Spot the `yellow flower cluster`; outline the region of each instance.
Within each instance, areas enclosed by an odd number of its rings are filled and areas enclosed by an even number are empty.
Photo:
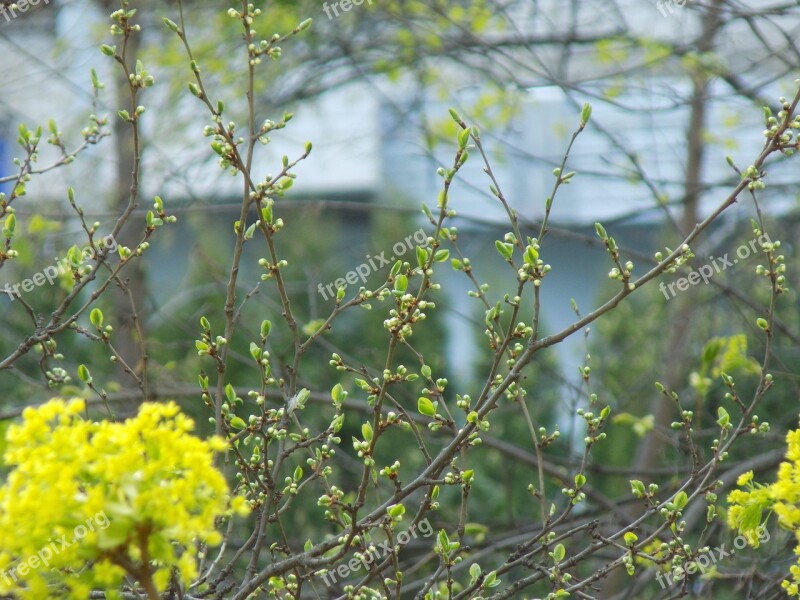
[[[789,460],[780,464],[776,483],[766,486],[753,482],[753,471],[746,472],[737,479],[737,486],[746,488],[732,491],[727,499],[730,506],[728,514],[728,525],[746,536],[751,545],[758,547],[757,529],[761,524],[763,511],[771,511],[775,513],[781,526],[794,532],[798,543],[795,549],[795,554],[800,556],[800,429],[788,432],[786,440],[788,447],[786,458]],[[791,579],[784,580],[782,585],[789,596],[800,596],[800,558],[798,562],[790,568]]]
[[[142,405],[137,416],[121,423],[83,420],[84,401],[56,399],[38,408],[25,409],[22,422],[8,427],[5,462],[13,468],[0,491],[0,593],[28,599],[63,597],[85,600],[92,589],[114,590],[126,574],[142,583],[145,578],[160,591],[167,586],[172,568],[177,568],[184,583],[197,576],[196,541],[214,545],[222,541],[214,522],[231,511],[246,513],[247,507],[240,496],[230,500],[228,486],[222,474],[213,465],[213,453],[225,450],[227,442],[216,437],[206,442],[192,435],[193,421],[181,413],[176,403]]]

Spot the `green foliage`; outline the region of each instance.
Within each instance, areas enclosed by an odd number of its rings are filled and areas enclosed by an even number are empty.
[[[13,468],[0,492],[0,529],[3,533],[0,549],[0,566],[6,576],[0,582],[0,591],[24,598],[86,598],[92,589],[117,590],[126,575],[137,579],[147,591],[166,589],[174,568],[186,585],[197,577],[197,544],[202,541],[216,546],[223,539],[217,530],[217,518],[229,513],[227,483],[212,464],[212,454],[228,448],[224,440],[218,438],[205,442],[189,434],[194,423],[179,413],[175,403],[143,405],[137,417],[122,423],[87,421],[78,416],[86,407],[82,400],[65,401],[54,400],[36,409],[25,409],[22,424],[9,426],[4,460]],[[249,510],[240,496],[229,505],[244,515]],[[61,536],[60,544],[53,543],[53,536]]]

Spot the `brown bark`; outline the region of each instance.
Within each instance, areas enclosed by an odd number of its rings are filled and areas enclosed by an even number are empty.
[[[127,370],[130,369],[136,377],[145,380],[147,359],[143,344],[139,337],[139,329],[144,329],[144,323],[138,324],[146,295],[145,274],[141,258],[128,264],[120,277],[121,283],[109,290],[108,298],[111,303],[111,322],[114,328],[111,341],[123,361],[117,362],[116,380],[123,388],[142,387],[145,394],[146,386],[140,386]],[[117,158],[116,187],[110,200],[112,211],[119,216],[132,204],[134,208],[138,203],[138,176],[135,172],[137,160],[133,129],[130,124],[119,118],[113,120],[114,150]],[[114,73],[116,104],[119,109],[123,108],[133,115],[136,107],[132,105],[129,83],[120,65],[116,63]],[[125,223],[116,237],[117,244],[134,249],[142,239],[143,226],[140,219],[134,216]],[[135,33],[128,38],[125,53],[128,70],[133,72],[139,48],[139,35]],[[104,10],[115,10],[119,5],[108,0],[103,0]],[[121,411],[126,413],[134,409],[136,402],[125,408]]]
[[[702,176],[702,164],[705,153],[704,129],[707,116],[709,75],[701,66],[692,73],[692,95],[690,103],[690,117],[687,133],[687,153],[682,216],[679,222],[682,238],[694,228],[699,219],[698,209],[703,187]],[[667,321],[670,326],[664,370],[663,382],[668,391],[680,391],[686,380],[689,363],[686,351],[691,341],[692,323],[695,313],[695,303],[688,295],[678,295],[670,306],[674,311]],[[648,472],[659,466],[659,459],[664,457],[670,424],[678,417],[675,406],[661,394],[655,394],[649,412],[654,415],[654,426],[644,437],[638,446],[631,476],[646,481]],[[713,50],[716,35],[721,25],[721,14],[722,0],[714,0],[703,15],[701,34],[696,46],[699,55]],[[627,590],[629,578],[622,569],[617,569],[609,578],[602,597],[629,597]],[[631,522],[642,515],[643,509],[640,503],[630,503],[627,509]]]

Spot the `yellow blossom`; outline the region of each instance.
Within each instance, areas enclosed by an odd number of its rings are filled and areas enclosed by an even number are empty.
[[[0,491],[0,594],[11,594],[24,599],[59,598],[86,599],[92,589],[115,590],[133,566],[141,573],[144,556],[148,559],[152,579],[160,591],[168,584],[173,568],[178,570],[184,583],[197,577],[197,543],[218,544],[222,539],[216,527],[218,518],[231,513],[246,514],[247,506],[239,496],[231,499],[225,478],[213,465],[213,454],[228,447],[222,439],[202,440],[190,434],[195,424],[174,403],[142,405],[137,416],[121,423],[88,421],[81,417],[84,401],[56,399],[37,408],[25,409],[22,422],[8,427],[5,461],[12,469]]]
[[[731,491],[727,499],[730,506],[727,519],[729,526],[741,532],[750,544],[757,547],[759,543],[758,528],[762,526],[762,514],[771,511],[775,513],[781,526],[795,533],[798,543],[795,549],[795,554],[800,556],[800,429],[789,432],[786,437],[787,446],[786,461],[779,466],[776,483],[766,486],[753,482],[753,472],[749,471],[739,476],[736,485],[746,488]],[[797,596],[800,592],[800,557],[798,563],[790,568],[791,579],[784,580],[782,586],[788,596]]]
[[[741,487],[752,481],[754,474],[752,470],[750,470],[740,475],[737,479],[736,484]]]

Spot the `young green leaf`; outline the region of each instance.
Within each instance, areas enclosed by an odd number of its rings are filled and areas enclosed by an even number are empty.
[[[497,250],[505,260],[510,260],[513,253],[513,245],[496,240],[495,245]]]
[[[642,481],[638,480],[630,480],[631,490],[634,495],[638,497],[642,497],[646,494],[645,487]]]
[[[102,327],[104,320],[104,316],[102,312],[99,308],[94,308],[90,313],[90,321],[94,327],[98,328],[98,329]]]
[[[434,417],[436,413],[436,404],[429,399],[425,397],[419,397],[418,402],[418,412],[423,415],[430,417]]]
[[[83,383],[89,384],[93,381],[89,369],[83,364],[79,365],[77,372],[79,378]]]
[[[367,422],[363,423],[361,428],[362,434],[363,439],[368,442],[372,440],[373,434],[373,430],[371,424]]]
[[[552,555],[553,558],[556,563],[560,563],[564,559],[565,555],[565,548],[563,544],[557,544],[554,548]]]
[[[396,279],[394,285],[394,290],[403,293],[407,290],[408,280],[406,276],[401,274]]]

